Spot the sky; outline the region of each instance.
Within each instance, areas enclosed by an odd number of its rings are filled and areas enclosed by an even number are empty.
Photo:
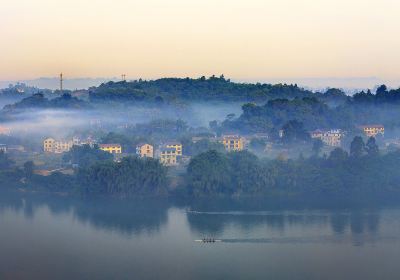
[[[400,37],[397,33],[400,29],[400,1],[395,0],[211,0],[40,0],[0,0],[0,80],[17,80],[56,76],[62,71],[66,77],[117,77],[124,73],[130,78],[193,77],[223,74],[227,77],[244,80],[258,80],[288,78],[378,78],[386,80],[400,80]]]

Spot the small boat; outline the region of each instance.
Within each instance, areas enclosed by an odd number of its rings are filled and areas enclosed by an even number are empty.
[[[195,240],[195,242],[208,243],[222,242],[222,240],[211,238],[202,238],[204,239]]]

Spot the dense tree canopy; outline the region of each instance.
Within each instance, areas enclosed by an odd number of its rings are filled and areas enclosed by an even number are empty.
[[[234,83],[222,76],[218,77],[213,76],[209,78],[202,77],[197,79],[185,78],[186,79],[172,78],[166,78],[150,81],[139,80],[130,82],[123,81],[119,82],[110,82],[90,90],[90,97],[91,101],[119,100],[139,102],[143,101],[152,102],[164,103],[165,100],[173,101],[178,99],[183,100],[198,100],[251,101],[263,101],[275,98],[289,98],[311,96],[316,95],[310,91],[300,88],[296,85],[277,84],[279,85]]]
[[[63,155],[63,161],[71,164],[76,164],[81,167],[85,168],[90,166],[100,161],[107,161],[113,159],[113,155],[107,152],[100,150],[97,146],[91,147],[88,145],[81,146],[73,146],[71,150]]]
[[[87,168],[79,170],[78,181],[81,192],[87,195],[95,195],[93,194],[106,195],[131,196],[136,195],[165,195],[167,191],[167,185],[166,168],[161,165],[159,161],[151,158],[142,159],[135,157],[124,157],[122,161],[116,163],[111,161],[103,162],[99,162]]]

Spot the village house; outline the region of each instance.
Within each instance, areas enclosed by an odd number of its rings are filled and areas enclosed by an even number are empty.
[[[244,138],[237,135],[226,135],[222,137],[222,141],[221,142],[224,146],[227,151],[242,151],[244,148]]]
[[[173,166],[177,165],[177,151],[175,148],[163,147],[160,150],[160,161],[163,165],[168,166]]]
[[[154,156],[154,149],[152,145],[145,143],[139,143],[136,147],[136,153],[139,157],[143,158],[145,157],[149,158],[153,158]]]
[[[177,155],[178,157],[183,155],[183,147],[181,143],[177,142],[167,142],[165,145],[166,148],[171,148],[175,149],[176,153],[176,157]]]
[[[311,133],[311,138],[316,139],[320,139],[326,145],[334,147],[340,147],[341,145],[341,141],[344,135],[343,131],[339,129],[333,129],[325,131],[321,130],[316,130],[312,132]]]
[[[71,140],[69,141],[56,140],[53,138],[48,138],[43,141],[43,148],[44,152],[51,153],[62,153],[67,152],[73,147],[74,143],[75,142]]]
[[[100,150],[108,152],[112,154],[121,154],[122,152],[122,148],[120,144],[100,144],[99,146]]]
[[[384,135],[385,130],[383,125],[364,125],[359,127],[364,133],[367,137],[376,137],[379,133],[381,136],[385,136]]]

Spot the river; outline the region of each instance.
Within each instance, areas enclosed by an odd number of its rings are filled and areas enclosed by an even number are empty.
[[[400,208],[394,205],[384,206],[365,204],[355,206],[343,205],[330,205],[270,204],[257,201],[235,202],[205,201],[188,203],[153,200],[82,199],[13,193],[0,195],[0,279],[276,279],[400,279]],[[216,238],[223,241],[210,244],[205,244],[193,241],[204,237]]]

